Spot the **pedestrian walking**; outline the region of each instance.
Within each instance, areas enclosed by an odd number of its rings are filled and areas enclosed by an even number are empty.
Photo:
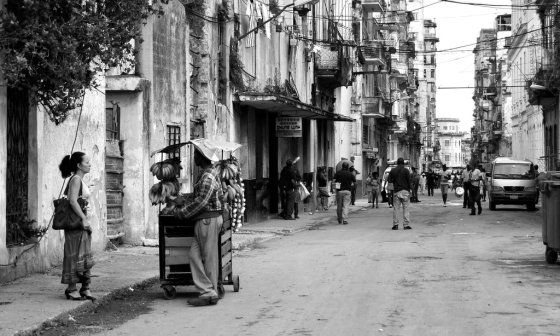
[[[194,186],[192,201],[187,204],[175,214],[180,219],[191,219],[194,223],[194,237],[189,254],[189,263],[194,285],[199,292],[199,297],[186,301],[192,306],[202,306],[216,304],[220,298],[218,293],[219,259],[218,241],[223,222],[222,215],[222,205],[221,201],[222,191],[220,182],[214,171],[210,154],[203,153],[203,149],[196,148],[194,156],[195,165],[202,169]]]
[[[470,173],[472,169],[470,164],[468,164],[461,174],[461,180],[463,187],[464,191],[463,198],[463,208],[467,208],[467,207],[469,203],[469,197],[470,183],[469,179]]]
[[[88,200],[91,194],[89,188],[83,180],[84,176],[90,172],[91,166],[89,157],[84,152],[75,152],[70,155],[66,155],[59,165],[59,169],[63,178],[70,178],[64,193],[67,197],[71,208],[81,219],[81,227],[74,230],[64,230],[64,243],[63,266],[61,283],[67,285],[65,292],[66,298],[70,300],[80,300],[84,298],[94,301],[95,299],[90,290],[91,280],[91,269],[94,264],[93,256],[91,248],[92,230],[90,223]],[[82,285],[78,292],[77,285],[79,283]]]
[[[282,170],[280,175],[279,186],[281,190],[282,204],[282,211],[280,216],[286,220],[295,220],[292,216],[295,210],[296,200],[296,194],[298,185],[297,178],[297,170],[294,169],[292,160],[288,159],[285,166]]]
[[[291,174],[292,179],[295,183],[293,210],[294,219],[299,219],[299,204],[305,201],[305,199],[302,199],[302,196],[300,192],[300,188],[301,188],[300,184],[302,180],[301,175],[297,169],[293,164]],[[287,217],[288,216],[292,216],[288,213]]]
[[[411,229],[409,219],[409,207],[411,188],[412,182],[410,172],[404,165],[404,158],[397,158],[397,167],[393,168],[389,174],[389,181],[393,183],[394,193],[393,223],[392,230],[398,230],[399,218],[402,210],[403,222],[403,229],[407,230]]]
[[[372,197],[372,173],[370,172],[366,180],[366,191],[368,198],[368,204],[373,202]]]
[[[412,171],[413,171],[411,176],[412,186],[412,193],[411,202],[416,203],[421,202],[418,198],[418,191],[420,184],[420,176],[416,167],[412,167]]]
[[[380,185],[379,176],[378,172],[373,172],[371,179],[371,192],[372,204],[372,208],[379,208],[379,193]]]
[[[334,179],[336,192],[337,208],[337,219],[339,224],[348,224],[348,215],[349,207],[351,200],[351,191],[353,186],[356,182],[355,175],[349,171],[349,165],[346,161],[342,165],[342,169],[335,174]]]
[[[383,188],[386,192],[386,196],[389,207],[389,208],[393,208],[393,194],[394,186],[392,182],[389,182],[389,173],[391,172],[386,172],[385,175],[384,180],[384,184]]]
[[[351,205],[355,205],[356,193],[357,187],[357,183],[354,183],[351,192]],[[357,175],[361,174],[356,170],[354,166],[350,166],[349,169],[349,171],[353,174],[355,179],[356,179]],[[352,163],[353,163],[354,157],[351,158]]]
[[[328,210],[328,204],[330,196],[330,194],[328,188],[328,179],[326,171],[326,167],[321,167],[318,172],[317,178],[318,188],[318,195],[320,199],[320,204],[321,208],[324,212]]]
[[[439,180],[442,195],[443,205],[445,208],[447,202],[449,189],[452,182],[451,177],[452,173],[450,169],[447,169],[446,165],[443,165],[442,168],[443,171],[440,177],[440,182]]]
[[[481,174],[481,183],[480,181],[482,192],[482,202],[486,202],[487,188],[487,177],[486,172],[484,168],[480,168]]]
[[[436,182],[436,176],[431,168],[428,172],[426,175],[426,180],[427,186],[428,196],[434,196],[434,190]]]
[[[481,188],[482,174],[481,170],[482,166],[478,164],[477,168],[473,169],[469,174],[470,188],[469,194],[470,194],[469,202],[469,206],[471,210],[470,215],[476,215],[476,210],[475,206],[478,206],[478,214],[480,215],[482,211],[481,200]]]
[[[427,180],[426,182],[426,173],[427,172],[423,171],[420,176],[420,186],[421,194],[424,195],[425,193]]]

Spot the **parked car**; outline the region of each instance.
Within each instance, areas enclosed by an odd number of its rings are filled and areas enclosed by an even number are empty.
[[[533,163],[528,160],[519,160],[510,158],[500,157],[494,160],[491,165],[490,179],[488,181],[489,210],[495,210],[497,204],[509,204],[526,205],[527,209],[531,211],[535,209],[538,198],[537,182]]]

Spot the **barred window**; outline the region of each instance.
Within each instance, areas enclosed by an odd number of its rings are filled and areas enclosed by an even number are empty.
[[[180,144],[181,140],[181,131],[180,126],[174,126],[168,125],[167,128],[168,141],[168,145]],[[180,159],[180,150],[179,148],[174,151],[169,153],[169,158],[176,157]]]

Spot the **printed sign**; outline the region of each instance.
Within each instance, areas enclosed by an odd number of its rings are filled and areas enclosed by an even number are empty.
[[[302,117],[277,117],[276,120],[276,137],[302,137],[303,130],[302,123]]]

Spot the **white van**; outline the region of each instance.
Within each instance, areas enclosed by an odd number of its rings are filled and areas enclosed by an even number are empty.
[[[510,158],[500,157],[492,161],[490,178],[488,184],[489,210],[495,210],[497,204],[511,204],[526,205],[527,209],[531,211],[535,210],[535,207],[538,200],[537,180],[536,179],[534,167],[532,162],[528,160],[518,160]]]

